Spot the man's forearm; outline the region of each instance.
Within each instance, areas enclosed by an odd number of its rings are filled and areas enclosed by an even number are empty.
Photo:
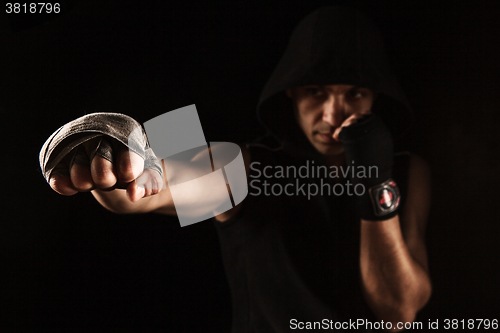
[[[431,295],[431,284],[426,269],[413,258],[403,238],[398,215],[388,220],[378,222],[361,220],[361,249],[360,260],[363,286],[367,302],[377,316],[384,320],[395,322],[413,321],[417,312],[425,305]]]

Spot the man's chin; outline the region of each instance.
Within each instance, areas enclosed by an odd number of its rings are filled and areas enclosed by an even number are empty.
[[[327,144],[317,143],[315,146],[319,153],[323,154],[321,155],[333,156],[342,154],[344,151],[343,145],[339,142],[336,142],[331,144]]]

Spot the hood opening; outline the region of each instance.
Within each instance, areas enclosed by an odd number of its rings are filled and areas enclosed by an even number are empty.
[[[379,114],[391,131],[395,139],[402,137],[409,130],[412,119],[412,111],[389,65],[381,37],[375,25],[364,15],[358,11],[346,7],[330,6],[320,8],[307,16],[300,22],[291,35],[287,48],[263,90],[257,108],[258,119],[268,131],[268,135],[273,137],[282,145],[289,144],[306,149],[314,149],[307,139],[294,118],[292,102],[283,92],[288,88],[309,85],[322,85],[347,84],[367,88],[379,93],[371,111]]]

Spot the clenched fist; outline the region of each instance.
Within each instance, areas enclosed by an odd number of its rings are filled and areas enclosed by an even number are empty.
[[[96,189],[107,191],[117,188],[126,190],[127,194],[131,201],[135,202],[144,197],[156,194],[163,188],[163,178],[156,170],[145,168],[145,160],[140,156],[113,138],[105,136],[101,136],[89,140],[76,147],[74,152],[67,155],[53,170],[49,179],[50,186],[57,192],[63,195],[73,195],[79,192],[86,192]]]
[[[85,192],[93,190],[92,194],[110,197],[101,191],[117,193],[122,200],[135,202],[144,197],[159,193],[164,186],[163,169],[161,164],[149,146],[146,135],[139,123],[131,117],[117,113],[93,113],[81,117],[70,122],[61,127],[50,136],[41,149],[39,157],[41,170],[46,180],[55,191],[63,195],[73,195],[79,192]],[[116,188],[126,189],[126,195],[120,191],[110,191]]]

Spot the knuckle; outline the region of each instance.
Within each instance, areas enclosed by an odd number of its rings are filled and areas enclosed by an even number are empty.
[[[112,168],[103,166],[101,167],[97,167],[92,170],[92,178],[97,187],[104,187],[104,188],[113,186],[116,182],[116,177],[114,173]]]
[[[70,175],[70,179],[73,186],[76,190],[81,191],[87,191],[92,189],[93,188],[93,184],[91,179],[88,173],[88,168],[87,170],[83,169],[83,167],[76,165],[75,165],[71,168]]]
[[[82,180],[79,179],[71,181],[73,182],[73,186],[79,191],[87,191],[92,189],[93,188],[93,184],[90,182],[86,182]]]
[[[64,182],[61,178],[61,177],[56,176],[52,176],[51,178],[50,176],[49,183],[50,187],[56,192],[63,195],[69,192],[67,188],[67,186],[65,186]]]
[[[122,180],[127,181],[131,181],[135,179],[140,176],[143,171],[144,162],[143,162],[142,158],[137,159],[136,156],[132,155],[129,151],[124,151],[119,157],[117,160],[117,171],[118,177]]]
[[[120,161],[117,166],[117,170],[118,176],[121,179],[132,181],[134,178],[135,180],[135,174],[133,165],[128,161]]]

